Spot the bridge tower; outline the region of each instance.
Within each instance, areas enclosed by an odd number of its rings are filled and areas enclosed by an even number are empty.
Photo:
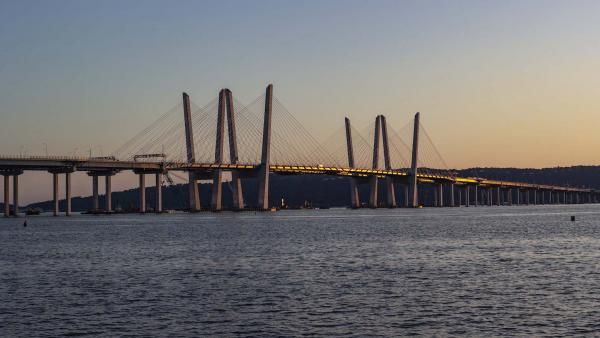
[[[349,168],[354,168],[355,166],[353,146],[352,138],[351,125],[349,118],[345,117],[345,127],[347,148],[348,158],[348,162]],[[351,208],[360,208],[360,203],[358,187],[357,182],[355,177],[350,177],[351,199]]]
[[[225,89],[227,117],[228,125],[228,131],[230,154],[230,160],[231,164],[237,164],[239,159],[238,157],[237,138],[233,100],[232,93],[229,89]],[[238,170],[234,170],[231,173],[232,181],[233,208],[237,210],[243,209],[244,207],[243,193],[240,174]]]
[[[375,127],[373,149],[373,154],[372,169],[378,169],[379,155],[379,150],[381,122],[381,114],[376,117]],[[370,178],[370,191],[369,208],[378,208],[378,179],[377,175],[372,175]]]
[[[224,152],[223,143],[225,113],[225,92],[223,89],[219,92],[218,105],[218,110],[216,134],[215,151],[215,164],[222,164],[223,150]],[[213,173],[212,195],[211,202],[211,209],[214,211],[220,211],[222,208],[222,169],[216,169]]]
[[[409,201],[410,207],[418,207],[419,203],[418,196],[417,175],[418,163],[418,153],[420,121],[420,114],[418,111],[415,115],[414,120],[413,138],[412,147],[412,153],[411,166],[409,186]]]
[[[185,129],[187,163],[195,163],[195,158],[194,143],[191,113],[190,99],[187,93],[182,93],[183,105]],[[200,210],[200,203],[199,192],[196,175],[193,171],[188,171],[189,199],[189,207],[190,211],[196,211]]]
[[[238,154],[234,110],[232,92],[228,89],[222,89],[219,94],[216,140],[215,145],[215,164],[222,164],[224,151],[224,139],[225,119],[227,119],[229,151],[231,164],[238,164]],[[222,169],[217,169],[213,174],[213,183],[211,203],[211,208],[214,212],[222,210]],[[238,170],[231,170],[232,181],[233,209],[238,210],[244,208],[241,180]]]
[[[386,119],[384,115],[380,115],[380,121],[382,134],[384,155],[384,162],[386,170],[392,170],[392,166],[390,156],[389,143],[387,129]],[[394,208],[397,206],[396,201],[395,186],[393,177],[387,175],[386,179],[387,193],[387,206],[390,208]]]
[[[269,184],[270,162],[271,127],[272,113],[273,84],[269,84],[266,89],[264,118],[263,129],[262,151],[261,156],[261,162],[258,175],[259,175],[258,180],[259,184],[258,189],[258,208],[266,211],[269,207]]]

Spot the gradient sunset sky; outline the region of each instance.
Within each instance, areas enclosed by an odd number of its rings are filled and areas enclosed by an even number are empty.
[[[422,121],[448,165],[455,168],[481,166],[541,167],[599,163],[600,133],[600,1],[156,1],[0,1],[0,154],[37,153],[86,153],[89,148],[108,153],[180,101],[181,91],[187,91],[195,102],[201,105],[213,99],[220,88],[229,87],[240,100],[248,102],[261,94],[268,83],[274,83],[276,95],[317,138],[325,138],[349,116],[357,126],[369,124],[376,114],[385,114],[392,125],[402,127],[417,110],[422,113]],[[24,180],[25,200],[48,199],[50,179],[44,177],[39,195]],[[89,194],[89,182],[80,174],[74,193]],[[121,187],[136,184],[122,179]]]

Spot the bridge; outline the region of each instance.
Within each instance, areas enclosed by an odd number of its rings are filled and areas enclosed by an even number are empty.
[[[388,124],[384,115],[378,115],[365,133],[353,127],[349,119],[325,142],[318,142],[273,95],[273,85],[268,85],[265,93],[247,106],[236,100],[229,89],[221,90],[217,98],[201,108],[193,104],[187,94],[183,93],[181,102],[124,144],[110,156],[16,156],[0,155],[0,173],[4,179],[4,216],[19,215],[19,176],[26,171],[45,171],[53,175],[53,187],[54,215],[59,215],[59,198],[60,176],[64,176],[65,200],[64,215],[71,215],[71,174],[77,171],[86,172],[92,181],[93,212],[112,213],[112,176],[124,171],[132,171],[139,176],[139,212],[146,213],[146,175],[154,175],[156,194],[154,212],[163,212],[162,193],[164,182],[170,180],[169,174],[179,172],[186,174],[189,197],[188,211],[222,210],[224,174],[230,175],[233,210],[270,210],[269,189],[269,175],[327,175],[348,177],[350,207],[420,207],[421,187],[428,186],[434,188],[434,205],[440,207],[495,205],[597,203],[600,192],[591,189],[495,180],[477,177],[460,177],[448,168],[420,122],[420,114],[416,113],[413,120],[397,132]],[[258,192],[255,201],[244,201],[242,180],[249,178],[258,180]],[[210,206],[201,207],[198,181],[212,181]],[[369,199],[364,204],[359,197],[359,185],[369,187]],[[99,183],[101,176],[104,180],[104,206],[99,205]],[[385,191],[385,201],[379,201],[379,188]],[[10,200],[11,176],[12,180],[12,211]],[[399,203],[399,192],[403,195],[403,204]]]

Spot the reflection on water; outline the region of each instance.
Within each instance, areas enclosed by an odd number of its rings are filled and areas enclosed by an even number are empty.
[[[29,217],[29,227],[22,227],[23,219],[0,219],[0,336],[118,335],[149,336],[319,335],[324,336],[411,335],[591,335],[600,329],[600,206],[492,207],[406,210],[327,210],[244,213],[108,216],[77,216],[69,218]],[[577,215],[577,222],[570,222],[570,215]]]

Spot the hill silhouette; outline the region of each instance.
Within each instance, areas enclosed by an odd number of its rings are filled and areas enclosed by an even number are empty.
[[[307,204],[317,207],[345,207],[350,205],[349,182],[347,177],[310,175],[290,176],[271,175],[270,198],[270,205],[280,206],[283,198],[284,204],[290,207],[300,207]],[[472,168],[456,171],[459,176],[468,177],[475,177],[540,184],[549,184],[600,189],[600,166],[574,166],[537,169],[503,168]],[[164,209],[183,209],[187,207],[188,192],[185,183],[163,187],[163,203]],[[137,188],[113,193],[113,209],[136,210],[138,207],[139,193]],[[243,179],[244,198],[248,207],[253,207],[256,202],[257,190],[257,183],[255,179]],[[90,210],[92,206],[92,197],[73,197],[72,202],[72,210],[77,211],[83,211]],[[428,205],[433,204],[433,187],[429,185],[421,185],[421,194],[420,199],[423,204]],[[207,209],[210,205],[211,184],[200,184],[202,206]],[[231,189],[226,181],[223,185],[223,205],[224,209],[231,208]],[[361,180],[359,186],[360,199],[364,202],[368,201],[368,180]],[[150,210],[155,205],[155,195],[154,188],[148,187],[146,194],[147,205]],[[31,204],[27,207],[44,209],[48,211],[52,210],[52,200]],[[404,200],[403,186],[397,186],[397,202],[401,205]],[[381,203],[385,202],[386,193],[384,184],[380,184],[379,197]],[[104,197],[100,195],[100,206],[104,204]],[[64,199],[60,204],[61,209],[64,208]]]

